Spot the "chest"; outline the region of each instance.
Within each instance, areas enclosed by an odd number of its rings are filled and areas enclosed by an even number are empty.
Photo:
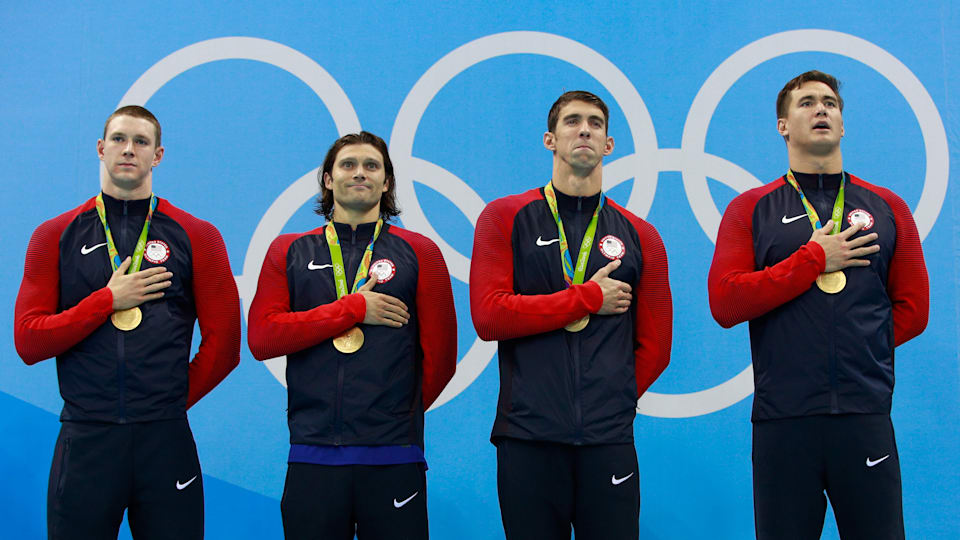
[[[516,216],[511,238],[513,250],[514,290],[520,294],[548,294],[566,289],[558,225],[544,204],[528,206]],[[614,260],[621,260],[620,266],[610,274],[612,278],[632,284],[638,282],[642,271],[643,257],[638,235],[629,222],[615,211],[608,207],[603,209],[598,217],[597,227],[589,246],[589,255],[585,267],[583,280],[587,281],[600,269]],[[582,238],[587,228],[591,215],[587,214],[581,219],[566,219],[563,224],[569,243],[569,253],[571,265],[576,268]]]
[[[813,228],[798,194],[790,186],[773,192],[758,203],[753,214],[752,226],[757,269],[765,268],[776,264],[790,256],[810,240]],[[870,263],[868,270],[885,278],[896,244],[896,224],[892,211],[881,197],[865,189],[850,185],[845,191],[844,203],[840,218],[842,232],[858,222],[864,223],[864,227],[850,238],[854,239],[872,233],[879,235],[874,243],[880,247],[880,251],[865,257]],[[817,211],[823,225],[830,219],[835,200],[835,193],[822,193],[813,191],[805,195]]]
[[[286,269],[291,308],[295,311],[305,311],[337,300],[336,275],[338,269],[335,265],[325,238],[322,234],[304,236],[296,240],[287,251]],[[374,244],[369,267],[377,275],[377,283],[372,290],[398,298],[411,307],[415,305],[418,273],[419,269],[416,254],[410,246],[398,238],[383,232]],[[351,290],[367,244],[363,243],[356,244],[342,241],[343,275],[347,291]]]
[[[63,233],[59,246],[60,302],[62,310],[71,307],[93,292],[107,285],[113,272],[108,250],[106,234],[102,224],[95,213],[87,213],[78,217]],[[192,255],[190,242],[186,233],[176,222],[161,214],[154,214],[147,236],[140,271],[161,266],[173,273],[171,286],[165,289],[163,302],[176,302],[188,299],[192,281]],[[111,234],[121,260],[133,255],[143,227],[144,217],[132,217],[116,220],[111,228]]]

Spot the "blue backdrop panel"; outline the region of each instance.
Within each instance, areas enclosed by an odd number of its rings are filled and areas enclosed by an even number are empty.
[[[0,266],[0,326],[10,329],[28,239],[36,225],[92,196],[99,186],[95,144],[107,115],[121,103],[145,103],[162,122],[166,155],[155,173],[156,193],[216,225],[223,234],[246,311],[267,245],[278,233],[316,228],[314,171],[337,134],[366,128],[387,138],[396,167],[403,225],[432,237],[443,249],[451,274],[459,319],[459,372],[426,419],[430,522],[433,538],[485,539],[502,537],[495,482],[495,451],[488,439],[497,397],[496,347],[478,340],[470,322],[467,278],[475,221],[485,202],[547,182],[552,158],[540,142],[550,104],[565,89],[592,89],[610,103],[616,149],[605,164],[604,184],[611,196],[658,227],[670,258],[675,314],[672,364],[641,401],[635,429],[641,468],[643,539],[744,539],[753,535],[749,418],[753,382],[746,325],[724,331],[710,318],[705,281],[721,212],[737,193],[781,175],[787,168],[785,148],[775,129],[774,99],[783,82],[812,67],[835,74],[844,82],[845,168],[864,179],[893,189],[909,203],[919,226],[930,275],[931,315],[927,332],[897,350],[897,384],[893,412],[901,458],[906,528],[909,538],[960,538],[960,481],[954,467],[960,456],[960,363],[958,359],[958,203],[951,166],[960,156],[960,76],[957,8],[950,2],[921,3],[904,10],[898,1],[792,4],[647,2],[632,4],[531,2],[499,7],[486,2],[428,3],[371,2],[334,5],[281,1],[219,6],[177,1],[154,5],[36,3],[0,6],[0,146],[5,178],[0,184],[2,262]],[[241,366],[189,413],[205,475],[208,538],[281,538],[279,506],[288,449],[282,359],[258,363],[243,346]],[[17,358],[10,330],[0,336],[0,478],[0,538],[44,538],[46,483],[61,407],[53,361],[27,367]],[[823,538],[838,538],[830,515]]]

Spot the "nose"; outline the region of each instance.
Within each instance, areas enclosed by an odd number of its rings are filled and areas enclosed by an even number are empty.
[[[591,134],[589,125],[586,121],[580,124],[579,136],[589,138]]]
[[[124,155],[134,155],[134,148],[132,139],[128,138],[125,143],[122,150]]]

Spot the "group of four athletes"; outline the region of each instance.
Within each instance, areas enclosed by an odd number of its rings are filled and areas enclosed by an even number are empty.
[[[783,177],[734,198],[723,216],[707,286],[713,316],[725,328],[749,320],[756,390],[753,413],[754,510],[758,539],[819,538],[828,494],[843,538],[904,538],[899,463],[890,417],[894,348],[925,328],[930,296],[920,242],[909,208],[898,196],[842,170],[843,105],[836,78],[812,70],[789,81],[777,98],[777,127],[787,146],[790,168]],[[134,538],[203,538],[203,482],[186,411],[225,377],[240,361],[240,307],[224,244],[216,228],[153,195],[152,172],[164,156],[159,121],[143,107],[126,105],[109,116],[97,146],[101,167],[101,194],[38,227],[30,241],[15,316],[16,349],[28,365],[55,356],[64,410],[49,479],[47,517],[49,538],[115,539],[125,510]],[[500,395],[491,438],[497,449],[497,482],[504,532],[508,539],[569,539],[572,526],[578,539],[636,539],[639,534],[640,483],[633,424],[637,400],[668,365],[672,336],[672,304],[665,247],[653,226],[612,201],[602,192],[602,160],[614,150],[607,106],[594,93],[575,91],[562,94],[550,110],[542,144],[553,154],[553,174],[545,186],[490,202],[477,221],[470,275],[470,310],[479,338],[499,341]],[[428,538],[423,415],[455,373],[457,330],[449,273],[434,242],[396,225],[395,174],[384,140],[368,132],[342,136],[329,148],[320,171],[317,211],[327,222],[314,230],[276,237],[266,254],[248,321],[248,345],[258,361],[286,355],[290,448],[281,511],[286,538],[381,539]],[[189,359],[195,321],[202,335],[198,353]]]

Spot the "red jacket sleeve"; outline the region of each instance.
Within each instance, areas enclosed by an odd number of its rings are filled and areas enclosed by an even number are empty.
[[[15,304],[14,331],[15,345],[18,353],[26,364],[30,365],[63,353],[84,339],[105,322],[112,313],[112,292],[105,287],[93,292],[76,305],[62,312],[58,312],[59,296],[59,240],[64,229],[84,206],[39,225],[31,238],[26,255],[23,278]]]
[[[193,217],[162,200],[158,211],[165,212],[175,218],[185,229],[190,240],[193,278],[192,283],[194,299],[201,339],[198,351],[189,364],[189,387],[187,399],[187,409],[191,407],[215,387],[239,364],[240,342],[240,306],[236,282],[231,270],[224,242],[218,230],[211,224]]]
[[[725,328],[756,318],[793,299],[808,290],[825,267],[825,255],[822,248],[816,242],[809,242],[781,262],[761,270],[756,270],[752,231],[752,213],[758,198],[782,184],[775,182],[766,186],[749,191],[735,198],[726,209],[718,233],[715,251],[708,277],[708,288],[711,311],[716,321]]]
[[[473,322],[479,337],[485,341],[504,340],[542,333],[558,329],[588,314],[597,312],[602,305],[603,297],[599,285],[589,281],[552,294],[536,295],[517,295],[513,288],[513,265],[512,232],[514,216],[521,207],[535,198],[536,190],[524,194],[497,200],[486,207],[477,222],[470,272],[470,303]]]
[[[422,368],[422,397],[424,410],[428,409],[440,394],[455,373],[457,358],[457,324],[449,273],[441,253],[435,244],[424,236],[401,229],[391,227],[390,232],[403,238],[414,248],[418,261],[418,271],[416,303],[420,345],[423,353]]]
[[[318,344],[337,335],[362,322],[365,316],[366,304],[362,294],[356,293],[347,295],[336,301],[316,307],[307,311],[291,312],[286,267],[287,248],[301,235],[287,234],[279,237],[272,242],[263,264],[259,278],[257,291],[251,306],[248,319],[248,344],[254,357],[260,361],[300,351]],[[318,233],[319,229],[306,234]]]
[[[627,212],[613,202],[612,205],[629,219],[638,233],[643,257],[643,266],[639,282],[634,285],[634,300],[636,308],[635,348],[634,352],[635,372],[638,396],[642,396],[669,364],[672,341],[672,325],[673,321],[672,296],[669,283],[667,255],[661,238],[653,226],[647,222]]]
[[[898,346],[922,333],[928,323],[929,303],[929,283],[918,232],[910,209],[904,201],[890,190],[869,184],[855,177],[852,182],[866,185],[885,200],[892,210],[896,226],[896,241],[888,272],[887,292],[892,304],[894,329],[894,345]]]

